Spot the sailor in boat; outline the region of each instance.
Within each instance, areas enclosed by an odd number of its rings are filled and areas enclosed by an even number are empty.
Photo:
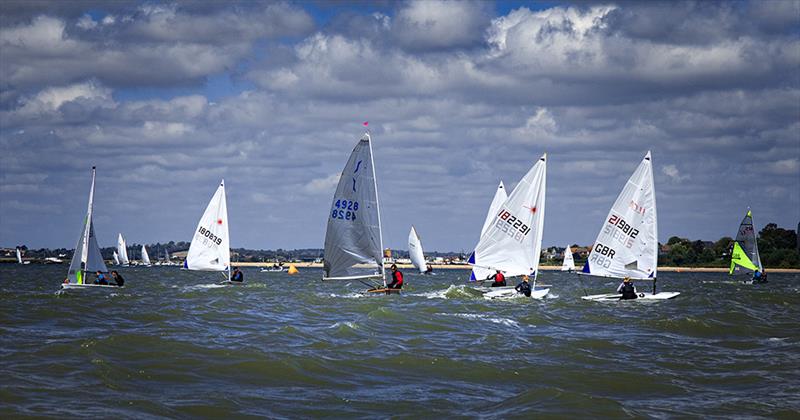
[[[231,281],[236,282],[243,282],[244,278],[244,274],[240,271],[238,267],[234,267],[234,271],[231,275]]]
[[[503,287],[507,286],[504,274],[498,269],[495,274],[494,274],[486,279],[489,280],[493,280],[493,283],[489,286],[494,287]]]
[[[123,287],[124,283],[124,278],[115,270],[111,272],[112,279],[115,281],[115,285],[119,287]]]
[[[617,292],[622,294],[621,298],[619,298],[623,300],[634,299],[638,298],[635,286],[632,283],[629,277],[624,277],[623,282],[618,286]]]
[[[753,283],[767,283],[767,276],[766,272],[763,272],[759,270],[756,270],[753,275]]]
[[[532,291],[531,287],[529,283],[529,278],[527,275],[523,275],[522,278],[522,282],[519,283],[514,289],[518,292],[517,293],[525,295],[526,297],[530,297],[532,292]]]
[[[96,271],[96,278],[94,282],[94,284],[99,285],[107,285],[109,284],[105,276],[100,270]]]
[[[401,289],[403,285],[403,273],[398,270],[396,264],[392,264],[391,268],[392,276],[392,282],[386,288],[393,289]]]
[[[427,264],[425,273],[427,274],[431,274],[433,272],[433,268],[432,268],[431,264]]]

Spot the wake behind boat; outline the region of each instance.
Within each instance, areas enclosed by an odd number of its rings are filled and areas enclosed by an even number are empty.
[[[631,285],[632,290],[623,289],[623,293],[619,293],[583,296],[582,299],[596,301],[621,300],[624,294],[633,298],[662,300],[674,298],[680,292],[656,292],[658,246],[656,201],[652,170],[651,155],[649,151],[629,179],[610,210],[593,246],[582,273],[593,276],[617,278],[633,280],[653,280],[652,293],[642,298]]]
[[[473,271],[476,267],[486,270],[503,272],[506,277],[525,276],[533,276],[533,285],[529,286],[531,290],[531,298],[540,299],[549,293],[549,289],[536,289],[542,237],[545,208],[546,176],[546,153],[538,160],[521,180],[509,197],[500,206],[469,259],[469,263],[473,266]],[[483,295],[486,299],[509,298],[521,296],[514,286],[492,288]]]

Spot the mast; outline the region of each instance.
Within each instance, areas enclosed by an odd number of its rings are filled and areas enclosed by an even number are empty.
[[[652,162],[651,151],[648,151],[644,159],[650,162],[649,168],[650,170],[650,180],[649,185],[652,192],[654,229],[655,234],[654,249],[654,254],[656,259],[656,263],[653,272],[653,283],[652,294],[655,295],[657,291],[656,285],[657,285],[658,256],[658,243],[659,245],[658,236],[657,207],[655,190],[654,185],[654,177],[652,169],[653,165]]]
[[[370,130],[367,130],[366,136],[368,140],[373,179],[373,184],[375,192],[376,209],[377,213],[378,227],[381,258],[380,264],[381,270],[381,277],[383,281],[384,287],[386,287],[385,265],[383,260],[384,258],[383,254],[384,250],[382,235],[382,227],[378,194],[377,179],[374,161],[374,155],[372,145]]]

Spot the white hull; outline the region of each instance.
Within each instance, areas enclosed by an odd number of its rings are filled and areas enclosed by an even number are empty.
[[[225,280],[218,283],[218,284],[225,285],[242,285],[244,284],[243,280],[242,282],[233,281],[229,280]]]
[[[631,299],[628,301],[649,300],[665,300],[674,298],[680,294],[680,292],[660,292],[655,294],[649,293],[639,293],[637,299]],[[599,301],[616,302],[621,300],[621,294],[613,293],[611,294],[604,294],[584,296],[581,299],[592,301]]]
[[[482,296],[486,299],[508,299],[513,298],[524,297],[524,295],[518,294],[514,286],[507,286],[503,287],[496,287],[489,291]],[[531,296],[532,299],[542,299],[549,293],[549,289],[537,289],[532,291]]]
[[[259,271],[264,272],[283,272],[287,270],[283,268],[277,269],[270,269],[264,268]]]
[[[61,287],[63,289],[79,289],[102,288],[110,288],[117,289],[124,288],[124,286],[121,287],[113,285],[105,285],[85,284],[62,284]]]

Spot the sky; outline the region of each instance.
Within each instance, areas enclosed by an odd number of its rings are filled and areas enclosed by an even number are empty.
[[[399,2],[170,2],[30,1],[0,2],[0,246],[75,247],[85,213],[92,165],[98,166],[94,222],[100,246],[113,246],[120,231],[130,244],[189,240],[221,177],[226,181],[232,247],[263,249],[323,248],[326,222],[338,177],[367,120],[372,133],[385,246],[406,250],[409,227],[414,224],[426,250],[472,251],[499,180],[511,189],[544,152],[549,153],[544,245],[592,244],[617,194],[648,150],[652,150],[661,242],[672,236],[711,240],[734,235],[749,205],[759,229],[769,221],[793,230],[800,220],[800,1],[648,2],[403,1]]]

